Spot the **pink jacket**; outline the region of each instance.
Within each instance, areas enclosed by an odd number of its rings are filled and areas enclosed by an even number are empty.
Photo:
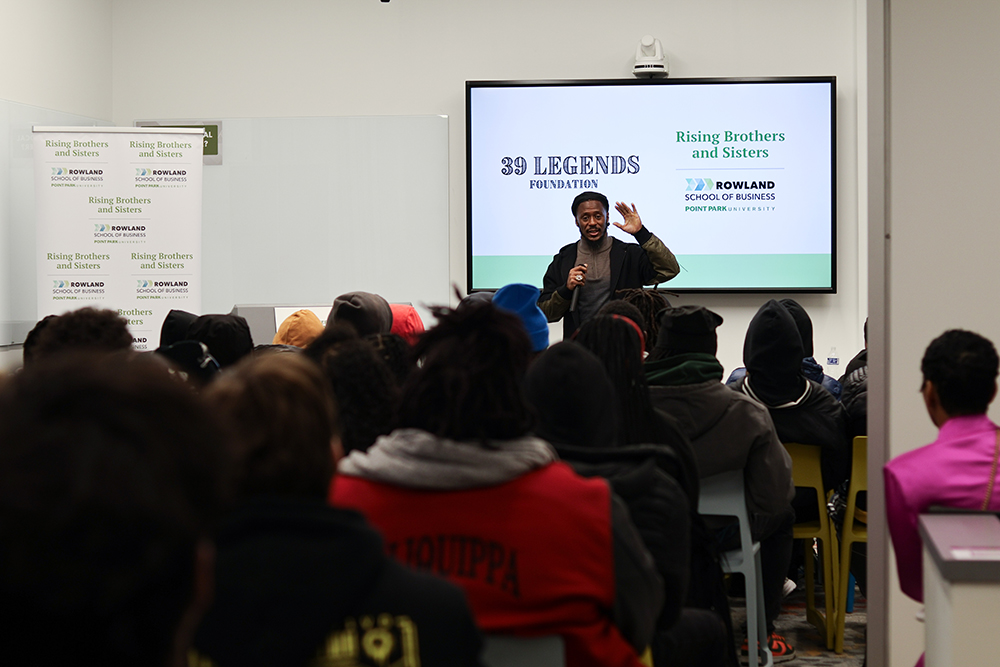
[[[923,601],[922,562],[922,545],[917,526],[919,514],[924,513],[933,505],[974,509],[980,509],[986,493],[997,444],[997,427],[985,414],[954,417],[941,426],[937,439],[933,443],[901,455],[888,462],[884,469],[887,520],[897,561],[900,584],[904,593],[918,601]],[[1000,511],[1000,484],[996,484],[987,509]]]

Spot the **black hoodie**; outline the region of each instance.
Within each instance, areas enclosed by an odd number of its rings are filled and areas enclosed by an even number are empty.
[[[461,590],[451,583],[431,575],[411,571],[385,555],[382,539],[360,514],[315,501],[262,497],[243,502],[232,514],[217,537],[216,589],[214,602],[200,626],[194,642],[197,653],[217,667],[308,667],[321,655],[335,655],[345,664],[419,664],[423,666],[478,666],[481,638]]]
[[[744,360],[749,371],[737,388],[762,403],[769,409],[779,439],[784,443],[797,443],[820,446],[822,450],[822,467],[824,486],[828,491],[849,477],[851,458],[850,442],[847,433],[847,417],[842,405],[818,384],[801,376],[800,370],[803,353],[801,339],[794,320],[783,305],[772,299],[763,305],[749,325],[744,346]]]

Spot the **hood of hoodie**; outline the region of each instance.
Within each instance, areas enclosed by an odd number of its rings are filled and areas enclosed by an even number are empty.
[[[693,352],[673,355],[656,361],[645,363],[644,372],[649,386],[671,386],[697,384],[713,380],[718,382],[722,380],[724,369],[714,354]]]
[[[354,450],[338,464],[338,473],[412,489],[441,490],[458,490],[500,485],[558,460],[554,447],[537,437],[528,436],[511,440],[479,442],[460,442],[439,437],[419,429],[407,428],[396,430],[386,436],[382,436],[365,452]]]
[[[360,337],[372,334],[383,334],[390,333],[393,322],[392,310],[386,299],[379,295],[366,292],[357,291],[344,294],[336,297],[327,319],[327,327],[334,323],[341,322],[346,322],[352,325]]]
[[[322,501],[261,497],[244,502],[231,513],[217,535],[216,582],[214,601],[200,626],[194,643],[199,653],[225,664],[253,667],[308,664],[331,630],[355,609],[371,591],[387,565],[380,536],[354,511],[329,507]]]
[[[799,333],[803,348],[803,358],[810,358],[814,356],[813,327],[810,317],[802,306],[797,301],[787,298],[778,301],[789,313],[794,321]]]
[[[241,316],[229,314],[209,314],[198,317],[191,325],[188,331],[188,338],[204,343],[208,347],[211,354],[219,363],[221,367],[226,367],[234,364],[243,357],[251,353],[254,346],[249,326],[246,320]]]
[[[754,395],[767,405],[776,405],[796,400],[802,396],[807,381],[801,374],[803,347],[799,332],[794,320],[786,308],[773,298],[762,306],[749,324],[744,344],[744,361],[748,374],[746,379]]]
[[[160,347],[166,347],[173,344],[190,339],[188,333],[191,326],[199,317],[194,314],[183,310],[172,309],[167,314],[161,327],[160,342]]]

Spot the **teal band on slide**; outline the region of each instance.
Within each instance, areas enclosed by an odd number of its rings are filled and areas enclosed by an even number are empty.
[[[830,289],[832,255],[822,254],[707,255],[677,255],[682,272],[670,282],[662,284],[664,288],[685,289]],[[526,283],[540,287],[546,269],[552,260],[552,255],[538,256],[473,256],[472,289],[496,289],[510,283]]]

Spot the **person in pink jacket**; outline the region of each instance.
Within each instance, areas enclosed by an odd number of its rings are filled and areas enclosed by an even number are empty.
[[[988,339],[969,331],[949,330],[930,343],[921,362],[923,377],[922,393],[929,416],[939,431],[937,439],[930,444],[898,456],[886,464],[884,471],[887,518],[896,558],[901,588],[905,594],[919,602],[923,602],[922,545],[917,528],[919,515],[935,505],[968,509],[1000,511],[1000,489],[994,490],[1000,444],[1000,429],[984,414],[997,393],[998,357],[995,347]]]

